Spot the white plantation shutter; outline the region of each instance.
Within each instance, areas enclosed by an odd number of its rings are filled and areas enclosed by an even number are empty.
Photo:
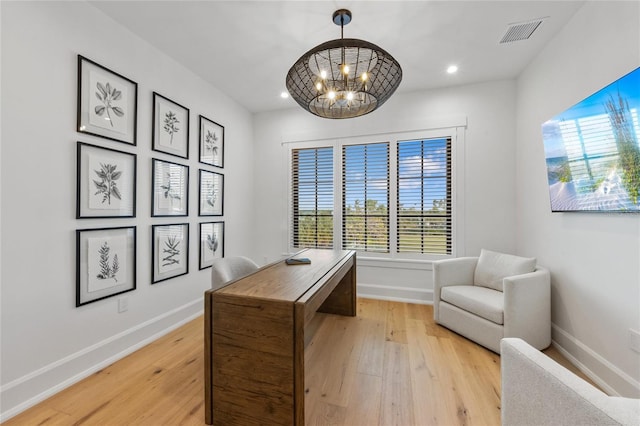
[[[364,251],[389,253],[389,142],[358,145],[347,145],[342,148],[342,200],[343,204],[342,215],[342,249],[352,249]]]
[[[398,142],[397,149],[398,164],[397,169],[397,251],[430,254],[452,254],[452,208],[451,185],[451,139],[445,138],[403,141]]]
[[[292,149],[292,180],[291,193],[292,206],[291,243],[294,248],[333,248],[333,147],[323,147],[321,148],[299,149]]]

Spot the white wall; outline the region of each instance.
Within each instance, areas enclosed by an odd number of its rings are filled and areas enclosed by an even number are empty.
[[[1,406],[3,419],[143,344],[156,335],[198,315],[203,309],[203,293],[209,286],[210,269],[198,271],[198,223],[220,218],[198,218],[197,190],[198,168],[198,113],[225,125],[225,191],[226,255],[246,253],[251,245],[253,172],[251,115],[219,91],[85,2],[2,2],[2,80],[1,247],[2,253],[1,286]],[[124,294],[130,303],[128,312],[118,314],[116,297],[75,308],[75,229],[137,225],[137,290]],[[138,147],[76,133],[76,94],[77,54],[81,54],[138,82]],[[137,215],[136,219],[75,219],[76,187],[76,140],[138,154]],[[189,218],[150,218],[150,181],[152,156],[190,165]],[[190,160],[185,160],[151,151],[152,91],[156,91],[190,108]],[[150,278],[151,225],[188,222],[190,226],[189,274],[153,285]]]
[[[552,271],[552,315],[554,341],[609,391],[628,396],[640,396],[640,355],[628,347],[628,328],[640,330],[640,215],[634,214],[550,213],[541,129],[542,123],[640,65],[640,4],[636,2],[588,2],[528,67],[518,80],[517,181],[518,252],[523,255],[534,255]]]
[[[480,84],[425,91],[407,94],[397,93],[377,111],[359,118],[347,120],[329,120],[316,117],[298,107],[280,111],[256,114],[254,118],[254,140],[256,212],[255,221],[256,244],[254,257],[264,262],[277,258],[285,249],[287,232],[287,179],[290,170],[282,141],[337,138],[407,130],[426,129],[466,117],[468,127],[463,132],[465,162],[461,171],[464,189],[464,239],[457,255],[478,255],[481,247],[510,252],[515,250],[515,100],[515,81],[498,81]],[[359,262],[358,275],[359,293],[383,298],[428,302],[432,300],[431,264]]]

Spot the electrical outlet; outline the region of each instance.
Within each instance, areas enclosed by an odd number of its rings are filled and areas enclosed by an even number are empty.
[[[126,297],[122,297],[118,299],[118,312],[121,313],[128,311],[129,304],[128,302],[128,298]]]
[[[639,353],[640,353],[640,332],[637,331],[630,328],[628,332],[629,336],[629,347],[633,350]]]

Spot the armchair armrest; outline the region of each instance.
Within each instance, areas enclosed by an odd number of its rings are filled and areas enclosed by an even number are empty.
[[[437,284],[440,287],[452,285],[473,285],[474,279],[474,274],[478,259],[477,257],[463,257],[457,258],[436,261],[433,262],[434,282],[434,288]]]
[[[608,396],[520,339],[514,338],[501,339],[501,412],[503,426],[520,425],[640,425],[640,400],[634,399]]]
[[[551,345],[551,314],[550,291],[550,272],[539,264],[534,272],[504,278],[503,282],[504,298],[504,337],[520,337],[537,349],[543,349]]]
[[[474,281],[474,274],[478,259],[478,257],[463,257],[443,260],[433,262],[433,296],[434,318],[437,322],[439,317],[440,289],[445,286],[462,285],[473,285]]]

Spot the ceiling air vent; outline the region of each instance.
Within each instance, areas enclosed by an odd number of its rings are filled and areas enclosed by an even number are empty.
[[[515,23],[509,24],[506,32],[502,38],[499,43],[501,44],[513,42],[523,40],[529,39],[533,33],[540,25],[546,18],[539,18],[537,19],[519,23]]]

